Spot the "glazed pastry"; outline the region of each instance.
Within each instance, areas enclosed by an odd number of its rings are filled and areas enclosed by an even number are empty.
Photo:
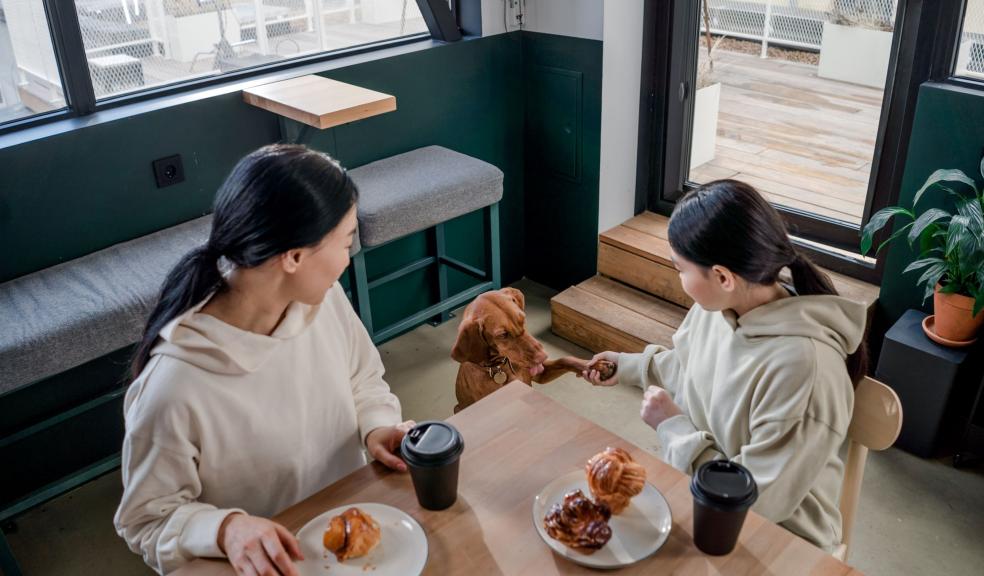
[[[645,485],[646,475],[645,468],[635,462],[627,452],[620,448],[607,448],[604,452],[598,453],[589,460],[586,466],[587,479],[590,490],[596,501],[606,504],[611,510],[613,514],[619,514],[627,507],[631,498],[640,493]]]
[[[323,537],[323,543],[325,548],[335,554],[339,562],[364,556],[370,552],[380,541],[380,527],[371,516],[356,508],[351,508],[331,519]]]
[[[584,554],[591,554],[605,545],[613,535],[608,523],[611,513],[605,504],[596,504],[589,499],[578,489],[565,495],[563,502],[554,505],[544,519],[544,526],[549,536],[569,547]]]

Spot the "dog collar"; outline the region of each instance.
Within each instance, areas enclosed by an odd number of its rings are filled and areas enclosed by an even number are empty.
[[[508,375],[503,368],[504,366],[508,366],[509,370],[515,373],[515,371],[508,357],[502,356],[504,357],[494,358],[490,362],[481,364],[481,366],[487,370],[490,378],[497,384],[501,385],[505,384],[508,379]]]

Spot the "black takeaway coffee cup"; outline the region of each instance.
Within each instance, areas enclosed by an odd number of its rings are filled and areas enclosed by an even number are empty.
[[[693,497],[693,532],[695,545],[705,553],[713,555],[722,555],[730,553],[735,546],[748,510],[754,504],[758,495],[757,486],[751,473],[742,465],[726,460],[718,460],[705,463],[698,468],[692,479],[691,490]]]
[[[464,443],[460,433],[455,427],[447,423],[438,421],[426,421],[418,424],[407,433],[401,442],[401,454],[408,467],[419,504],[424,508],[432,510],[442,510],[454,504],[456,500],[460,456],[464,448]]]

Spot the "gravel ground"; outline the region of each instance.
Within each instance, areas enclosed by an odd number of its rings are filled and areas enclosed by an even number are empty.
[[[819,64],[819,53],[771,46],[768,49],[768,56],[771,58],[807,64],[815,66]],[[725,38],[719,42],[719,37],[712,36],[713,40],[712,45],[716,43],[716,50],[758,55],[761,51],[761,44],[757,42],[731,38]],[[701,56],[706,55],[706,38],[701,35]]]

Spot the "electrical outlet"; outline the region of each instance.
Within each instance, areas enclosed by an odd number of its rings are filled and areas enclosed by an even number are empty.
[[[174,155],[153,161],[153,170],[157,187],[161,188],[176,184],[184,181],[185,177],[181,155]]]

